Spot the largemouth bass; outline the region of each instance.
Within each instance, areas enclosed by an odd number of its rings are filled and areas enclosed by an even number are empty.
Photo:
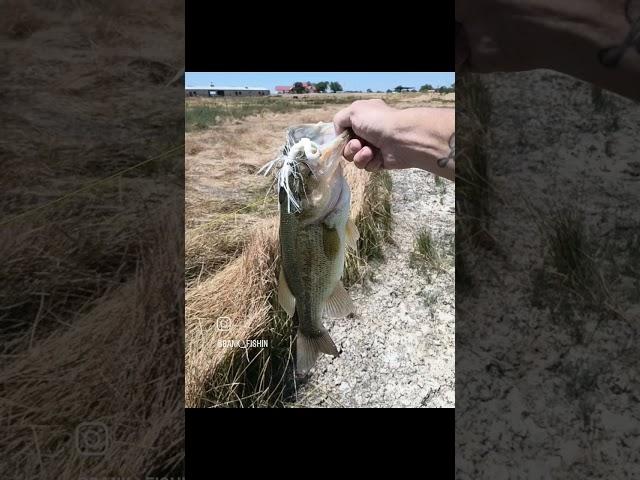
[[[314,366],[320,353],[339,356],[338,350],[322,322],[322,314],[339,319],[355,311],[353,304],[341,281],[344,268],[346,246],[355,247],[359,235],[356,227],[349,217],[350,205],[350,188],[343,175],[341,161],[343,149],[350,137],[349,130],[336,137],[332,123],[298,125],[289,129],[282,156],[273,162],[280,161],[278,177],[280,220],[279,232],[282,267],[279,275],[278,298],[280,304],[290,317],[297,313],[298,327],[296,342],[296,372],[303,375]],[[271,167],[271,162],[266,166],[267,174]]]

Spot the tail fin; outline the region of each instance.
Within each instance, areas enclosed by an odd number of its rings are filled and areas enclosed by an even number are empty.
[[[309,371],[315,364],[318,356],[320,352],[334,356],[340,355],[337,349],[327,330],[323,330],[319,336],[310,337],[305,335],[298,329],[296,345],[297,346],[296,365],[296,371],[303,374]]]

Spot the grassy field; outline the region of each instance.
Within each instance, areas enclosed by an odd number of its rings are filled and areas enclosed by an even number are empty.
[[[278,306],[274,295],[279,264],[277,241],[277,203],[271,179],[255,175],[258,169],[277,155],[285,139],[286,129],[293,124],[330,121],[337,111],[358,98],[371,98],[371,94],[361,95],[337,94],[227,101],[220,99],[186,99],[188,131],[185,138],[186,160],[186,333],[186,403],[188,407],[251,406],[284,406],[290,402],[296,389],[291,368],[292,326]],[[362,233],[357,252],[347,257],[346,284],[362,280],[369,258],[379,258],[391,227],[390,206],[391,179],[384,173],[373,175],[345,163],[345,174],[352,190],[351,214]],[[381,96],[399,108],[422,105],[451,106],[454,96],[433,94],[401,94]],[[269,349],[236,349],[220,348],[218,342],[226,340],[269,339]],[[220,316],[229,317],[232,327],[228,332],[217,331],[216,322]]]
[[[435,103],[453,105],[455,95],[433,93],[429,94],[413,93],[391,94],[343,94],[319,94],[289,95],[238,99],[226,98],[186,98],[186,106],[185,129],[191,131],[208,128],[232,120],[240,120],[245,117],[267,113],[283,113],[318,108],[330,105],[344,105],[360,99],[375,98],[381,98],[390,105],[398,105],[409,104],[413,102],[423,102],[426,98]]]

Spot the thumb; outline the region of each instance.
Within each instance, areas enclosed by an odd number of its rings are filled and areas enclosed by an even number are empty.
[[[351,120],[351,107],[346,107],[335,114],[333,119],[334,127],[336,134],[340,134],[345,130],[352,127]]]

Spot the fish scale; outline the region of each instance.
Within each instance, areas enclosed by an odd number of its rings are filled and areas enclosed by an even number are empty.
[[[336,279],[335,270],[342,270],[336,259],[330,259],[324,254],[323,229],[322,225],[311,225],[303,229],[296,228],[299,223],[295,219],[283,220],[280,236],[282,245],[293,245],[288,251],[283,251],[283,263],[285,275],[288,285],[296,300],[299,323],[301,331],[312,336],[320,333],[323,304],[332,292]],[[284,217],[293,217],[296,215],[284,213]]]
[[[278,300],[289,316],[297,313],[298,327],[296,346],[296,371],[303,374],[314,365],[319,354],[324,353],[337,356],[339,352],[321,321],[324,313],[334,317],[342,317],[354,311],[353,304],[340,280],[344,269],[346,243],[353,247],[358,236],[356,226],[349,220],[350,198],[350,188],[343,175],[341,161],[343,148],[350,137],[351,131],[335,136],[332,124],[299,125],[289,129],[286,144],[282,156],[263,167],[268,172],[271,167],[281,161],[278,176],[280,215],[279,237],[281,260],[282,264],[278,289]]]

